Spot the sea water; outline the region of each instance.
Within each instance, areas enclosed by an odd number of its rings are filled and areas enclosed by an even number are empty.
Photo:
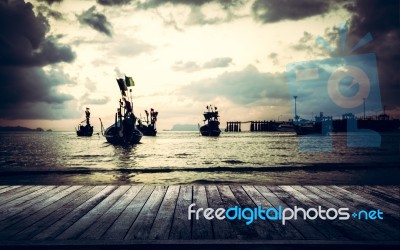
[[[218,183],[287,184],[378,183],[390,181],[399,172],[400,154],[400,136],[398,132],[382,134],[382,145],[378,148],[351,148],[347,146],[345,133],[337,133],[332,135],[333,146],[331,152],[304,152],[299,149],[299,138],[295,133],[257,132],[223,133],[218,137],[204,137],[195,132],[160,131],[156,137],[143,137],[140,144],[127,147],[110,145],[102,135],[95,134],[91,137],[78,137],[72,132],[0,132],[0,184],[14,183],[37,184],[111,184],[138,183],[167,185],[174,184]],[[308,144],[318,147],[311,138]]]

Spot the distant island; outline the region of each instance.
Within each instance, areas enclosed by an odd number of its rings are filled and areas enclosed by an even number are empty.
[[[0,126],[0,132],[7,132],[14,131],[12,132],[25,131],[34,131],[41,132],[45,131],[44,129],[39,127],[40,128],[33,129],[25,127],[19,126]],[[51,132],[53,130],[49,129],[48,128],[47,132]]]
[[[171,131],[197,131],[199,130],[198,125],[188,124],[176,124],[172,127]]]

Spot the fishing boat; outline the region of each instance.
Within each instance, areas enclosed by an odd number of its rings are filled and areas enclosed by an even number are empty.
[[[90,121],[90,113],[89,108],[86,108],[85,115],[86,115],[86,119],[79,124],[77,129],[76,127],[75,129],[78,137],[79,136],[84,136],[88,137],[92,136],[93,132],[93,126],[91,126]],[[86,120],[86,125],[83,125],[83,124]]]
[[[132,78],[125,76],[125,81],[123,78],[117,79],[117,82],[121,92],[121,97],[122,97],[119,101],[119,106],[115,115],[115,122],[104,131],[103,134],[108,142],[112,144],[121,145],[130,145],[139,143],[143,135],[137,128],[136,125],[137,118],[134,114],[132,104],[132,87],[134,86],[134,82]],[[129,99],[126,94],[129,87],[130,97]],[[103,125],[102,130],[103,132]]]
[[[157,132],[156,125],[157,120],[158,112],[151,108],[150,111],[150,121],[149,118],[149,113],[146,109],[145,112],[146,116],[146,120],[142,119],[138,119],[138,124],[137,128],[142,132],[144,136],[156,136]]]
[[[219,127],[220,123],[218,118],[219,118],[217,107],[214,106],[214,109],[211,105],[206,107],[207,111],[203,114],[205,119],[204,120],[204,125],[199,128],[200,132],[202,136],[219,136],[221,132],[220,128]]]

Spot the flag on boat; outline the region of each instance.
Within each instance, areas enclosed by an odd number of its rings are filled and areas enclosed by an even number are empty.
[[[117,82],[123,96],[127,96],[126,95],[125,91],[127,91],[127,87],[124,81],[124,79],[120,78],[116,80],[118,81]]]
[[[127,87],[130,87],[135,86],[134,79],[133,81],[132,77],[125,76],[125,83]]]
[[[117,80],[118,84],[121,91],[127,91],[127,86],[124,80],[125,79],[120,78],[118,79]]]

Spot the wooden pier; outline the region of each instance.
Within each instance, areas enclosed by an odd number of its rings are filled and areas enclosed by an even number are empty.
[[[348,246],[398,246],[400,241],[400,186],[281,186],[221,185],[165,186],[134,185],[118,186],[24,186],[0,186],[0,247],[31,246],[41,247],[48,246],[123,246],[166,245],[209,246],[213,244],[227,246],[231,245],[230,250],[243,244],[254,246],[274,246],[299,244],[308,248],[313,244],[321,245],[330,244]],[[202,217],[198,220],[188,220],[188,206],[195,202],[198,208],[227,208],[235,206],[255,208],[259,205],[266,207],[286,207],[319,208],[334,208],[347,207],[352,212],[363,210],[383,210],[383,220],[359,220],[352,218],[348,220],[305,220],[301,219],[288,221],[286,225],[282,225],[281,221],[257,220],[247,226],[244,220],[206,220]]]
[[[249,126],[249,131],[252,132],[266,132],[277,131],[278,126],[282,124],[284,124],[284,122],[269,121],[262,121],[229,121],[226,123],[226,127],[225,131],[228,132],[241,132],[242,130],[242,124],[248,124]]]

